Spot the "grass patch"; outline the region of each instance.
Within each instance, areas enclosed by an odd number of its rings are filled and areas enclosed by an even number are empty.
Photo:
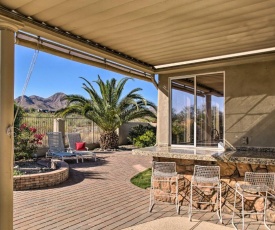
[[[151,176],[152,172],[151,168],[148,169],[136,175],[132,178],[131,179],[131,183],[141,188],[145,189],[150,187],[151,183]]]

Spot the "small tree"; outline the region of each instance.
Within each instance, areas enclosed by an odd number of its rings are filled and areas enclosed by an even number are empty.
[[[67,95],[64,99],[68,100],[68,104],[67,107],[56,112],[56,116],[64,117],[70,114],[79,114],[96,123],[103,131],[100,137],[100,145],[102,149],[114,148],[118,148],[118,136],[115,130],[125,123],[140,118],[148,119],[149,118],[156,118],[156,105],[142,97],[138,92],[141,91],[141,88],[136,88],[127,93],[125,96],[122,96],[125,84],[131,78],[124,78],[117,82],[115,78],[108,80],[104,83],[98,75],[98,80],[93,82],[99,87],[99,94],[94,88],[93,84],[84,78],[80,77],[85,81],[82,88],[90,95],[90,99],[87,99],[79,95]]]

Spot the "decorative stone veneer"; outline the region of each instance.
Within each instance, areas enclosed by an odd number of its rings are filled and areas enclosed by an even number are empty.
[[[60,161],[56,162],[58,169],[51,172],[36,174],[25,175],[15,176],[13,177],[14,183],[14,190],[24,190],[40,188],[48,187],[59,184],[67,180],[69,176],[69,165],[65,162]]]
[[[234,196],[235,192],[235,186],[236,182],[243,183],[245,172],[259,172],[263,173],[270,172],[275,172],[275,165],[252,164],[242,163],[231,163],[219,161],[208,161],[194,160],[176,159],[160,157],[154,157],[153,160],[161,162],[176,162],[177,171],[179,174],[179,200],[183,206],[189,206],[190,187],[190,183],[193,173],[194,165],[219,165],[221,170],[222,192],[222,212],[231,214],[233,209]],[[193,194],[193,203],[195,208],[212,211],[216,210],[215,205],[199,204],[195,201],[210,201],[214,202],[217,198],[216,192],[208,188],[200,189],[196,188]],[[155,186],[160,189],[155,191],[156,198],[162,201],[175,201],[175,196],[169,197],[157,196],[158,194],[162,194],[164,189],[166,191],[171,191],[172,194],[175,194],[175,183],[170,184],[166,182],[165,184],[155,184]],[[245,209],[261,212],[264,206],[264,202],[263,198],[258,198],[250,197],[245,200]],[[267,221],[275,222],[275,200],[269,200],[267,204],[268,205],[267,214]],[[252,213],[249,217],[256,219],[262,219],[262,215],[256,215]],[[240,206],[240,197],[237,197],[237,206]],[[236,211],[239,212],[238,208]]]

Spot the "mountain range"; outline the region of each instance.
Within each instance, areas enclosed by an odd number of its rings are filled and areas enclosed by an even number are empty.
[[[59,92],[47,98],[45,98],[38,96],[35,95],[29,96],[24,95],[22,100],[19,106],[25,109],[33,109],[47,111],[55,111],[59,109],[63,108],[66,106],[67,102],[64,98],[65,94],[60,92]],[[21,97],[19,97],[15,99],[15,101],[18,105]]]

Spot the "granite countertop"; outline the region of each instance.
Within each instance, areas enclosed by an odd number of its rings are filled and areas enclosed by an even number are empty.
[[[132,150],[132,154],[137,155],[149,156],[158,157],[172,158],[183,159],[195,160],[212,161],[216,161],[216,159],[211,155],[216,154],[221,154],[225,151],[221,150],[205,149],[185,148],[178,148],[167,146],[169,147],[163,147],[153,146],[155,147],[151,147],[136,149]]]
[[[135,149],[131,152],[135,155],[139,155],[157,157],[171,158],[182,159],[194,160],[211,161],[219,161],[231,163],[258,164],[271,165],[275,165],[275,152],[261,151],[252,150],[242,151],[225,151],[220,149],[194,148],[177,148],[169,146],[167,147],[161,147],[155,146],[157,147],[150,147],[138,149]]]
[[[226,151],[222,154],[214,154],[213,157],[215,157],[217,161],[218,160],[226,162],[237,163],[254,164],[271,165],[275,165],[275,152],[257,151],[253,151],[249,150],[247,151]]]

